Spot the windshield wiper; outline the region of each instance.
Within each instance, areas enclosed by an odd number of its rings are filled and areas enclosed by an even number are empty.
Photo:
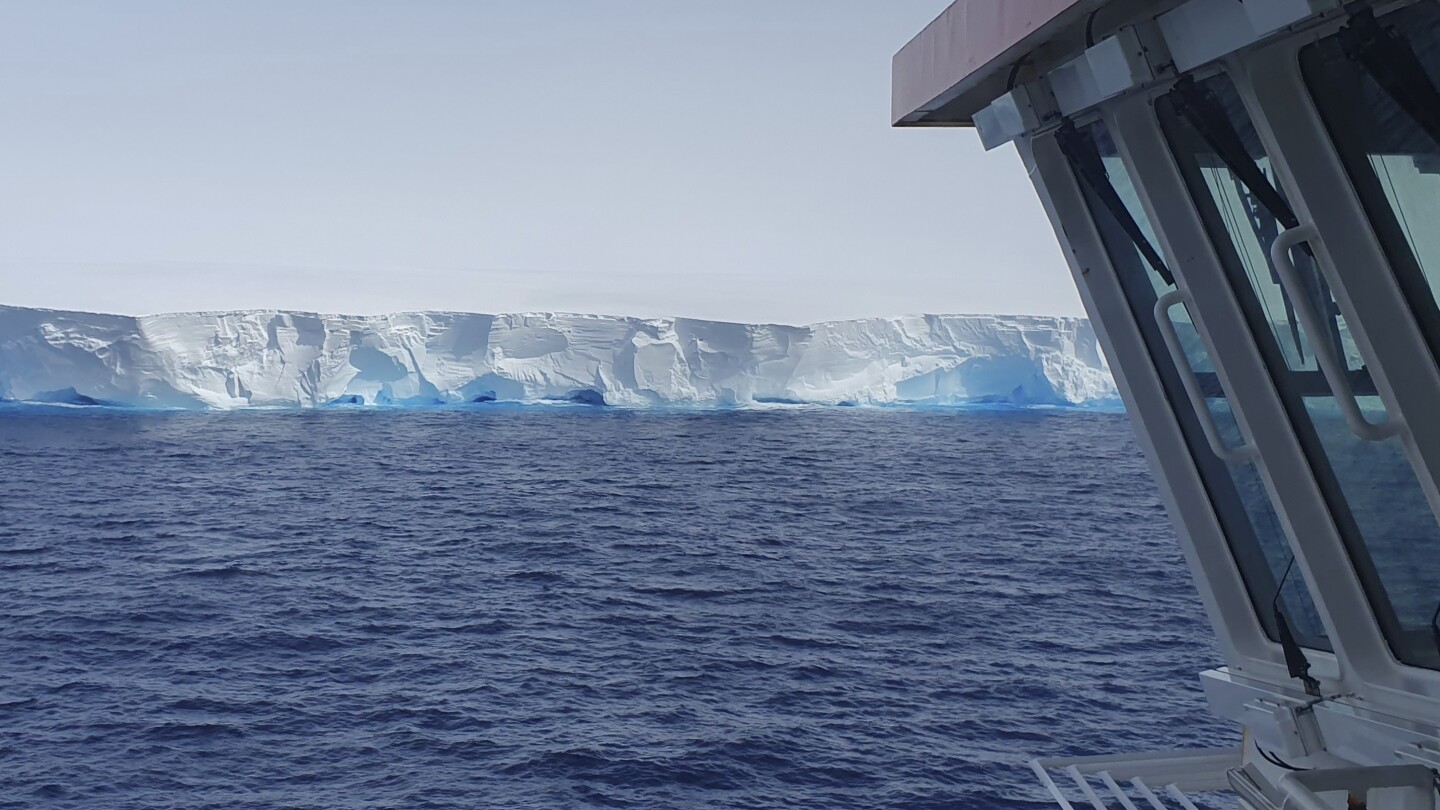
[[[1283,575],[1277,585],[1271,606],[1279,640],[1289,676],[1300,680],[1307,694],[1317,697],[1321,696],[1320,682],[1310,674],[1311,665],[1302,647],[1295,638],[1281,600],[1283,589],[1294,566],[1296,558],[1292,555]]]
[[[1258,199],[1240,179],[1232,174],[1231,178],[1237,197],[1241,200],[1247,217],[1254,232],[1262,245],[1272,244],[1279,234],[1278,221],[1274,216],[1269,215]],[[1283,285],[1275,268],[1270,268],[1271,282],[1279,288],[1292,341],[1300,360],[1304,362],[1304,353],[1298,317],[1294,307],[1293,300]]]
[[[1266,250],[1277,234],[1260,215],[1261,208],[1286,231],[1299,225],[1298,217],[1284,196],[1251,155],[1230,117],[1212,93],[1195,82],[1191,76],[1185,76],[1178,81],[1167,94],[1176,112],[1187,122],[1227,168],[1245,191],[1239,198],[1247,203],[1251,227]],[[1337,357],[1346,357],[1333,298],[1323,277],[1317,272],[1303,274],[1307,282],[1305,291],[1325,313],[1329,335],[1312,339],[1330,339]],[[1281,282],[1275,269],[1271,267],[1271,280],[1278,287],[1285,305],[1288,324],[1296,350],[1304,360],[1299,326],[1289,292]],[[1306,242],[1299,246],[1312,263],[1316,261],[1313,248]]]
[[[1394,31],[1380,26],[1371,8],[1364,7],[1351,11],[1350,22],[1339,31],[1339,40],[1346,58],[1360,66],[1376,83],[1436,144],[1440,146],[1440,93],[1406,38]]]
[[[1288,202],[1251,156],[1242,139],[1218,100],[1189,76],[1185,76],[1176,83],[1168,94],[1176,110],[1195,130],[1226,166],[1250,191],[1261,205],[1286,229],[1297,227],[1299,222]]]
[[[1264,222],[1259,209],[1263,208],[1275,222],[1287,229],[1298,226],[1298,219],[1284,197],[1254,161],[1228,116],[1215,98],[1194,82],[1193,78],[1186,76],[1176,83],[1168,94],[1177,113],[1186,120],[1231,172],[1237,184],[1237,191],[1243,189],[1240,200],[1251,202],[1247,207],[1252,227],[1260,238]],[[1280,288],[1294,346],[1303,355],[1298,323],[1289,294],[1281,284],[1275,271],[1271,268],[1272,281]],[[1307,243],[1302,249],[1310,250]]]
[[[1436,649],[1437,654],[1440,654],[1440,604],[1438,604],[1430,622],[1430,627],[1433,641]]]
[[[1080,133],[1070,121],[1065,121],[1056,134],[1057,144],[1080,178],[1110,214],[1153,271],[1169,286],[1176,286],[1173,275],[1113,186],[1098,150],[1092,139]]]

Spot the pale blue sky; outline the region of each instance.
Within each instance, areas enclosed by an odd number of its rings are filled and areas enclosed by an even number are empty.
[[[1029,182],[1011,148],[985,154],[971,131],[889,128],[889,57],[947,4],[938,0],[0,0],[0,303],[126,312],[273,307],[357,313],[429,307],[481,311],[555,310],[793,322],[924,312],[1080,313],[1078,299]]]

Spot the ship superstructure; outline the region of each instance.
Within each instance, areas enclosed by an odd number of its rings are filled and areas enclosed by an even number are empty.
[[[1028,171],[1062,246],[1154,472],[1218,640],[1225,665],[1200,674],[1211,710],[1243,728],[1237,748],[1037,760],[1031,765],[1062,807],[1187,807],[1196,791],[1230,790],[1248,808],[1435,808],[1440,756],[1440,276],[1440,2],[1304,0],[958,0],[894,57],[893,122],[898,126],[975,126],[986,149],[1013,144]]]

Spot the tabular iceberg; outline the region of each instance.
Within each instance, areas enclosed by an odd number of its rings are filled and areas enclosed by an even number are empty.
[[[544,313],[494,315],[444,312],[354,316],[275,311],[169,314],[135,317],[0,306],[0,399],[173,408],[313,407],[331,404],[424,405],[472,402],[561,400],[623,406],[734,406],[760,402],[855,404],[1008,402],[1018,404],[1076,405],[1113,401],[1117,393],[1089,322],[1079,318],[1036,316],[936,315],[831,322],[802,326]]]

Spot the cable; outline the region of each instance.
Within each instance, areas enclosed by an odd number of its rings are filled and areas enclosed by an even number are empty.
[[[1430,623],[1430,627],[1432,635],[1432,639],[1436,648],[1437,652],[1440,652],[1440,605],[1437,605],[1436,609],[1432,616]]]
[[[1256,748],[1257,752],[1268,762],[1277,767],[1294,772],[1300,772],[1312,770],[1311,768],[1301,767],[1295,766],[1285,761],[1276,755],[1263,749],[1257,743]]]
[[[1405,208],[1400,202],[1401,198],[1397,190],[1389,165],[1389,161],[1382,156],[1377,160],[1384,172],[1386,181],[1390,189],[1389,199],[1393,201],[1392,206],[1398,214],[1406,239],[1410,244],[1417,261],[1421,266],[1422,274],[1425,270],[1424,263],[1419,251],[1412,247],[1417,244],[1409,224]],[[1372,166],[1377,161],[1372,157]]]
[[[1271,608],[1275,624],[1277,640],[1282,648],[1286,665],[1290,676],[1301,681],[1306,693],[1317,698],[1321,696],[1321,683],[1309,674],[1311,667],[1302,647],[1295,638],[1285,611],[1281,609],[1280,599],[1284,585],[1293,567],[1295,559],[1292,553],[1291,559],[1276,589]]]
[[[1098,8],[1088,16],[1085,31],[1085,41],[1087,49],[1095,45],[1094,34],[1094,24],[1100,10]]]
[[[1015,88],[1019,73],[1022,67],[1029,61],[1030,55],[1028,54],[1017,61],[1013,67],[1009,75],[1006,88],[1008,92]]]
[[[1272,610],[1279,608],[1279,603],[1283,588],[1294,565],[1296,557],[1291,553],[1289,561],[1276,588],[1275,594],[1272,600]]]

